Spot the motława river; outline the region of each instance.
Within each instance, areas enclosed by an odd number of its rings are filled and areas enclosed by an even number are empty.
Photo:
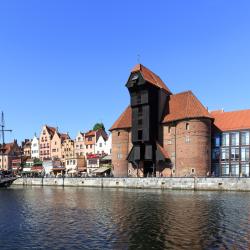
[[[106,189],[92,188],[25,187],[13,187],[6,189],[0,189],[0,249],[140,249],[250,249],[250,193],[220,192],[163,191],[159,190]]]

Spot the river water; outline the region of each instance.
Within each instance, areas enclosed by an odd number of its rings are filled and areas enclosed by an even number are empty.
[[[148,190],[118,189],[38,187],[13,187],[6,189],[0,189],[0,249],[250,249],[250,193],[222,192],[203,192]]]

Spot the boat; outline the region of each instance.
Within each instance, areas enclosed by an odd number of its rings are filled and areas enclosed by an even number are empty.
[[[17,178],[15,175],[14,177],[10,171],[0,171],[0,187],[9,187]]]
[[[9,187],[17,178],[10,171],[6,170],[0,170],[0,187]],[[1,118],[0,130],[2,138],[2,143],[0,144],[1,162],[2,164],[3,162],[3,158],[6,150],[5,147],[5,142],[4,140],[5,136],[5,132],[12,132],[12,130],[6,129],[5,128],[4,114],[2,111]]]

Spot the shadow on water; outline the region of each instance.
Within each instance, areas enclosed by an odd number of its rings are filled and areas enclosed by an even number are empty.
[[[170,191],[150,190],[115,189],[45,187],[28,187],[26,188],[15,188],[0,190],[0,233],[0,249],[15,249],[18,245],[18,249],[32,248],[39,249],[233,249],[249,249],[250,217],[250,193]]]

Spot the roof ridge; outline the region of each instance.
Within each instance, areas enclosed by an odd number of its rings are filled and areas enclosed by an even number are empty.
[[[125,110],[120,116],[117,121],[118,124],[120,121],[121,121],[125,114],[127,110],[130,106],[131,105],[127,106],[127,108]]]
[[[240,110],[226,111],[220,112],[218,111],[217,113],[216,110],[208,112],[211,113],[215,112],[218,114],[233,113],[239,112],[250,111],[250,109],[238,109]]]
[[[189,93],[194,93],[190,90],[185,90],[187,91],[178,92],[180,93],[173,94],[173,96],[184,94]]]
[[[190,93],[188,90],[187,95],[188,93],[187,97],[186,106],[185,112],[185,116],[188,116],[189,100],[190,98]]]

